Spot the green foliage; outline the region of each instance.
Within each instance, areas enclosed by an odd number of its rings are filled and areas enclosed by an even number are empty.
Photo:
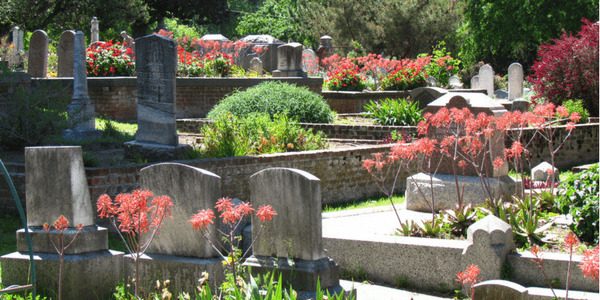
[[[459,37],[461,45],[460,58],[468,64],[473,64],[482,60],[490,63],[497,72],[504,73],[512,62],[519,61],[526,71],[533,64],[540,44],[559,37],[564,29],[567,32],[579,30],[582,18],[587,18],[593,21],[598,20],[598,0],[581,0],[552,2],[552,4],[545,0],[466,0],[465,5],[464,22],[459,31]]]
[[[385,77],[382,81],[381,86],[382,90],[411,90],[420,87],[426,86],[426,75],[422,70],[410,68],[406,68],[402,69],[399,69],[391,72],[391,74]]]
[[[340,71],[335,73],[332,77],[325,81],[323,88],[327,90],[338,91],[363,91],[366,87],[366,83],[364,78],[360,75],[356,69],[344,69]]]
[[[448,85],[448,81],[451,76],[459,75],[458,74],[460,70],[459,68],[461,61],[455,58],[450,57],[451,53],[447,51],[445,45],[447,44],[443,41],[440,41],[433,51],[430,63],[424,67],[424,71],[428,76],[432,76],[436,78],[439,85],[444,87]],[[427,57],[429,54],[423,53],[417,57]]]
[[[450,209],[445,211],[443,215],[443,223],[448,224],[452,231],[452,233],[458,236],[466,236],[467,230],[469,226],[476,222],[477,216],[476,210],[472,207],[471,203],[460,208]]]
[[[85,167],[97,167],[99,166],[99,162],[97,158],[93,155],[93,153],[89,151],[85,151],[82,155],[84,166]]]
[[[501,272],[501,278],[504,280],[512,280],[514,276],[514,269],[509,263],[505,262],[502,267]]]
[[[589,120],[589,113],[583,106],[583,100],[568,100],[562,102],[562,106],[564,106],[568,111],[568,112],[570,116],[573,112],[577,112],[581,118],[578,122],[579,123],[587,123]]]
[[[421,234],[426,237],[436,237],[440,232],[442,228],[442,224],[441,220],[436,218],[432,220],[423,222],[422,224],[417,224],[417,228],[418,227]]]
[[[415,126],[423,119],[422,112],[418,107],[418,102],[411,103],[403,99],[393,100],[388,98],[377,103],[371,100],[364,108],[370,118],[374,119],[376,124],[399,126]]]
[[[573,224],[569,227],[581,240],[594,245],[598,243],[599,231],[598,227],[599,217],[599,173],[598,164],[596,164],[585,171],[573,174],[561,183],[559,191],[558,209],[564,214],[570,214],[573,218]]]
[[[11,85],[12,92],[0,95],[0,103],[5,102],[4,110],[0,113],[0,139],[2,147],[6,150],[19,150],[27,146],[39,146],[44,138],[49,135],[61,132],[68,127],[66,111],[69,101],[68,87],[63,86],[57,82],[44,82],[31,89],[29,84],[18,82],[15,74],[5,70],[0,73],[0,82],[6,82]]]
[[[315,134],[300,127],[295,121],[291,120],[284,114],[276,114],[272,120],[267,114],[253,114],[244,118],[239,118],[231,114],[219,115],[217,120],[201,129],[204,139],[205,146],[202,150],[203,156],[212,158],[238,156],[253,154],[277,153],[289,151],[297,151],[323,149],[326,145],[321,132]]]
[[[244,91],[239,91],[222,100],[208,113],[207,118],[212,120],[216,120],[220,114],[224,114],[231,113],[238,117],[245,117],[253,113],[266,113],[272,117],[276,114],[281,113],[285,114],[286,116],[299,122],[324,123],[331,123],[334,119],[334,115],[325,100],[319,95],[310,91],[305,87],[298,87],[294,85],[286,83],[271,81],[266,81],[256,86],[251,87]]]
[[[196,30],[196,29],[187,25],[183,24],[182,20],[175,18],[165,18],[164,22],[166,27],[172,32],[174,39],[186,37],[186,36],[191,39],[202,37]]]

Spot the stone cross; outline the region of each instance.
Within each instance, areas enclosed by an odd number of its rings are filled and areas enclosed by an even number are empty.
[[[65,30],[61,35],[59,41],[59,45],[57,50],[58,60],[58,64],[57,77],[73,77],[74,73],[74,62],[75,32],[71,30]]]
[[[35,30],[31,36],[30,41],[29,54],[28,73],[33,77],[38,77],[45,78],[47,70],[47,62],[49,46],[49,40],[48,36],[45,31],[41,30]]]
[[[487,92],[487,96],[491,98],[493,97],[494,85],[494,72],[491,66],[487,64],[483,66],[482,66],[479,71],[479,84],[480,88],[485,89]]]
[[[98,19],[94,16],[91,21],[91,40],[90,45],[99,41],[99,23]]]
[[[509,66],[508,71],[508,99],[512,101],[518,98],[521,98],[523,93],[523,83],[524,75],[522,66],[518,63],[514,63]]]

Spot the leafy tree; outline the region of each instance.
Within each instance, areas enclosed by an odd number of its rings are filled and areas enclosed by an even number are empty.
[[[229,15],[227,1],[221,0],[172,0],[168,1],[158,0],[141,0],[148,6],[151,19],[150,22],[162,22],[166,18],[177,18],[181,20],[185,20],[197,25],[214,23],[215,24],[223,23],[228,21]]]
[[[394,0],[387,1],[369,0],[336,0],[320,1],[298,0],[299,14],[304,17],[300,24],[302,29],[308,34],[316,38],[325,35],[333,36],[335,46],[347,47],[349,51],[353,40],[364,46],[366,52],[377,53],[383,52],[387,55],[399,58],[415,57],[420,53],[430,53],[440,41],[445,40],[451,52],[454,47],[453,36],[462,19],[463,3],[450,0],[430,0],[416,1]]]
[[[540,45],[552,39],[560,37],[563,31],[570,32],[579,30],[582,18],[593,20],[598,20],[598,0],[466,0],[465,21],[460,30],[461,44],[461,59],[468,64],[484,61],[490,63],[496,71],[506,71],[511,62],[519,61],[527,70],[533,63]]]
[[[243,14],[236,28],[237,33],[241,36],[253,34],[268,34],[283,41],[306,43],[316,43],[316,39],[311,39],[306,35],[301,33],[297,25],[296,20],[298,19],[297,0],[266,0],[255,13],[251,13]]]

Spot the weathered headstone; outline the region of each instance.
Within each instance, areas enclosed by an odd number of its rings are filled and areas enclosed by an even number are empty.
[[[457,76],[451,76],[448,81],[448,86],[449,84],[450,88],[455,89],[462,88],[462,83],[459,77]]]
[[[318,62],[316,53],[311,49],[304,49],[302,52],[302,69],[307,72],[309,76],[314,74],[317,72],[318,68]]]
[[[471,89],[478,89],[480,88],[479,79],[479,75],[476,75],[471,78]]]
[[[282,45],[277,48],[278,65],[276,70],[272,72],[273,77],[305,77],[307,76],[306,72],[302,70],[302,52],[303,46],[299,43],[287,43],[289,44]]]
[[[242,64],[242,68],[249,69],[249,63],[254,57],[258,57],[262,60],[263,64],[263,70],[267,72],[271,72],[277,68],[277,47],[284,44],[283,42],[269,35],[249,35],[240,39],[240,40],[251,44],[249,47],[256,48],[260,47],[263,50],[260,54],[250,50],[240,52],[246,53],[246,56],[241,58]]]
[[[12,32],[13,44],[15,45],[15,49],[14,50],[18,52],[19,51],[23,51],[24,47],[23,38],[23,30],[18,27],[19,26],[15,26],[12,28]]]
[[[559,171],[556,167],[554,167],[549,163],[544,161],[531,169],[531,171],[532,177],[534,181],[545,181],[549,180],[550,177],[551,179],[551,173],[553,173],[555,179],[558,179]]]
[[[154,34],[140,38],[136,40],[136,59],[138,98],[137,104],[138,128],[135,141],[125,143],[125,156],[133,158],[138,154],[143,158],[152,161],[160,161],[178,159],[186,147],[179,144],[175,120],[175,103],[177,59],[177,49],[175,41],[160,35]]]
[[[473,300],[502,300],[506,299],[517,300],[526,300],[530,299],[528,289],[514,282],[509,281],[505,280],[489,280],[482,282],[478,283],[473,286],[474,290],[474,296]]]
[[[73,86],[74,90],[71,103],[69,104],[68,111],[69,119],[71,123],[71,127],[63,132],[63,137],[67,139],[79,140],[89,138],[100,138],[103,132],[95,129],[95,107],[88,96],[86,65],[86,50],[85,35],[80,30],[75,34],[74,43],[74,56],[73,65],[74,73]]]
[[[260,58],[256,57],[254,57],[250,62],[250,66],[249,70],[256,73],[259,76],[261,76],[263,72],[262,61]]]
[[[108,229],[95,226],[94,219],[95,211],[92,206],[83,163],[81,146],[67,146],[65,147],[29,147],[25,149],[26,191],[27,226],[31,236],[31,242],[36,261],[37,287],[54,290],[58,287],[58,277],[56,273],[60,263],[60,258],[50,240],[49,235],[57,243],[58,234],[53,227],[48,234],[42,227],[44,223],[52,224],[62,215],[66,217],[70,227],[64,231],[65,243],[70,243],[77,233],[76,227],[79,222],[84,226],[74,241],[64,252],[63,274],[69,274],[69,280],[63,280],[63,298],[68,299],[76,299],[105,298],[110,296],[114,288],[122,279],[111,272],[106,272],[107,268],[116,272],[122,269],[123,253],[108,250]],[[25,255],[29,249],[24,228],[17,231],[17,251],[1,257],[3,285],[24,284],[28,282],[29,255]]]
[[[205,239],[201,231],[194,229],[188,220],[200,210],[213,209],[217,201],[221,196],[221,177],[205,170],[177,163],[162,163],[149,166],[140,170],[140,179],[141,189],[153,191],[154,196],[169,196],[173,202],[173,206],[171,214],[172,218],[165,218],[159,233],[154,238],[140,262],[140,273],[144,279],[140,286],[151,288],[156,280],[176,279],[169,288],[172,293],[186,292],[195,289],[203,272],[208,272],[211,277],[210,284],[211,288],[216,288],[223,280],[223,267],[220,255]],[[134,260],[126,255],[125,266],[126,274],[133,276],[135,268]],[[216,229],[220,223],[216,218],[214,226],[209,226],[210,233],[219,241],[221,236]],[[145,241],[150,237],[146,234]]]
[[[491,66],[486,64],[487,65],[482,66],[479,71],[479,87],[486,90],[487,92],[487,96],[491,98],[493,97],[494,85],[494,72]]]
[[[90,44],[93,44],[99,41],[99,20],[94,16],[91,21],[91,39]]]
[[[334,54],[333,46],[332,37],[327,35],[323,35],[325,36],[320,37],[320,42],[319,46],[317,50],[317,54],[319,58],[321,61],[326,58]]]
[[[74,54],[75,36],[75,32],[72,30],[67,30],[62,33],[59,40],[59,45],[57,50],[58,60],[58,64],[57,77],[73,77],[74,73]]]
[[[418,87],[420,88],[413,89],[410,94],[410,99],[414,102],[418,102],[419,109],[424,110],[427,106],[427,105],[435,100],[449,92],[445,89],[436,87]]]
[[[433,193],[435,201],[435,210],[454,208],[457,203],[456,184],[454,178],[454,168],[452,158],[446,157],[440,158],[440,154],[435,154],[432,160],[436,163],[442,159],[434,177],[420,173],[407,178],[406,191],[406,201],[408,210],[431,211],[419,191],[423,191],[427,199],[431,199],[431,193]],[[443,106],[449,110],[453,108],[461,109],[466,108],[475,116],[481,113],[498,118],[506,113],[506,109],[499,103],[481,93],[454,93],[450,92],[433,101],[422,112],[436,114]],[[491,195],[506,196],[514,191],[514,181],[508,176],[508,167],[506,163],[500,168],[496,169],[489,158],[504,157],[504,132],[496,130],[488,146],[490,153],[483,157],[478,157],[479,163],[483,162],[483,176],[489,177]],[[477,204],[483,203],[487,192],[483,191],[479,184],[478,172],[472,166],[468,165],[460,171],[458,181],[465,184],[463,199],[464,204],[472,203]],[[429,130],[428,137],[441,141],[446,137],[440,135],[434,130]],[[432,191],[430,184],[433,180],[434,187]]]
[[[433,76],[428,76],[427,79],[427,84],[429,87],[433,87],[437,86],[437,79]]]
[[[499,99],[508,99],[509,93],[507,91],[503,90],[495,90],[494,93],[494,98]]]
[[[525,112],[529,111],[530,102],[523,98],[517,98],[512,101],[511,111],[517,111]]]
[[[23,69],[23,57],[22,59],[23,51],[23,30],[17,26],[12,27],[12,33],[13,43],[14,47],[8,55],[8,66],[11,70],[15,68],[21,70]]]
[[[312,174],[297,169],[281,168],[271,168],[256,173],[250,177],[251,204],[257,208],[263,205],[271,205],[277,214],[273,219],[266,224],[253,247],[253,255],[244,263],[252,267],[252,272],[269,271],[283,272],[284,280],[289,281],[298,290],[315,292],[318,278],[323,289],[339,286],[339,268],[333,260],[327,257],[323,248],[321,210],[321,195],[320,180]],[[258,217],[252,216],[252,235],[256,238],[262,223]],[[295,275],[291,277],[292,270]]]
[[[29,55],[28,69],[28,73],[33,77],[46,77],[47,67],[47,62],[49,47],[49,40],[48,36],[45,31],[41,30],[37,30],[32,33],[30,40]]]
[[[523,93],[523,83],[524,75],[522,66],[518,63],[514,63],[509,66],[508,71],[508,99],[512,101],[513,100],[522,97]]]

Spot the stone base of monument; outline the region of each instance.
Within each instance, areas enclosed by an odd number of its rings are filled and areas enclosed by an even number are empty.
[[[171,282],[168,287],[170,292],[174,295],[184,292],[192,294],[195,292],[203,272],[209,273],[209,279],[208,283],[212,291],[215,291],[225,279],[222,261],[221,257],[213,258],[195,258],[170,255],[156,254],[145,254],[140,257],[138,268],[140,276],[140,291],[151,292],[155,292],[156,283],[158,279],[161,283],[169,279]],[[131,279],[135,278],[135,262],[131,254],[124,255],[124,276]]]
[[[242,264],[251,268],[251,272],[253,276],[263,275],[267,273],[275,272],[275,279],[279,278],[280,273],[285,287],[292,285],[294,290],[298,291],[298,295],[310,295],[316,291],[318,280],[322,289],[337,294],[344,290],[339,283],[339,266],[331,259],[327,257],[316,261],[298,260],[300,259],[290,260],[283,258],[264,257],[252,255]],[[343,291],[346,296],[351,291]],[[298,299],[311,299],[309,297]]]
[[[422,172],[407,178],[405,195],[407,209],[417,211],[430,212],[431,208],[424,200],[421,191],[427,199],[431,199],[431,182],[433,185],[434,207],[436,211],[455,208],[458,203],[457,198],[457,190],[454,175],[438,174],[432,178]],[[484,203],[488,197],[488,193],[483,190],[479,177],[475,176],[461,176],[458,176],[458,183],[461,190],[464,190],[463,195],[463,204],[472,203],[473,206]],[[492,194],[495,199],[501,197],[506,200],[510,200],[510,196],[515,193],[516,182],[510,176],[501,176],[500,178],[489,178],[489,186]],[[483,180],[488,181],[485,177]]]
[[[62,285],[63,299],[107,299],[111,297],[115,287],[122,283],[124,278],[121,276],[123,268],[123,252],[107,250],[74,255],[64,255],[63,260],[63,274]],[[55,295],[58,291],[58,279],[60,259],[58,254],[40,253],[34,253],[37,291],[49,295]],[[14,252],[0,257],[0,263],[2,267],[2,282],[4,286],[28,284],[30,263],[28,252]]]
[[[304,77],[304,78],[308,76],[306,71],[300,70],[274,70],[272,73],[272,77]]]
[[[108,249],[108,231],[105,227],[87,226],[80,231],[72,245],[64,251],[66,255],[80,254],[90,252],[102,251]],[[48,253],[55,254],[56,252],[50,240],[46,231],[41,228],[29,228],[29,232],[31,237],[33,252],[38,253]],[[17,230],[17,251],[24,253],[28,253],[28,244],[24,229]],[[77,228],[69,228],[64,231],[65,244],[71,243],[77,232]],[[52,228],[50,231],[51,237],[58,246],[56,230]]]
[[[156,162],[169,161],[183,159],[185,153],[192,150],[192,146],[185,144],[180,144],[176,146],[154,143],[150,143],[135,141],[132,141],[124,143],[124,155],[126,159],[135,160],[140,158],[149,162]]]
[[[94,129],[88,130],[77,130],[67,129],[63,131],[62,136],[65,139],[76,141],[87,139],[97,139],[102,137],[102,135],[103,131],[101,130]]]

